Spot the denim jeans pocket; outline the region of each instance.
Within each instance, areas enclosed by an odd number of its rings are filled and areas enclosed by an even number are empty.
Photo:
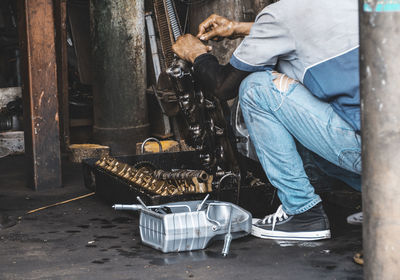
[[[362,161],[361,160],[361,151],[358,149],[345,149],[340,152],[339,157],[339,166],[343,168],[356,173],[359,174],[361,173],[361,165]]]

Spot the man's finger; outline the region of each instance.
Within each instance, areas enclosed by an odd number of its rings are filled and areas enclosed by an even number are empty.
[[[215,20],[215,15],[212,15],[205,20],[199,25],[199,30],[197,36],[198,37],[199,37],[205,33],[208,28],[212,27],[213,24]]]
[[[202,35],[201,35],[199,39],[203,41],[207,41],[214,38],[215,37],[219,36],[221,31],[220,28],[215,28],[217,29],[212,29],[212,30]]]

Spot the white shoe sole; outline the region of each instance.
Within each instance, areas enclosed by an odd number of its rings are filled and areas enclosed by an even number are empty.
[[[311,241],[318,240],[327,239],[331,238],[331,234],[330,230],[317,231],[309,232],[291,232],[275,231],[262,229],[253,225],[261,219],[252,219],[253,224],[252,229],[251,234],[256,237],[265,239],[282,240],[288,240],[307,241]]]
[[[353,214],[347,217],[347,222],[348,224],[357,225],[362,225],[363,221],[363,212],[359,212],[354,214]]]

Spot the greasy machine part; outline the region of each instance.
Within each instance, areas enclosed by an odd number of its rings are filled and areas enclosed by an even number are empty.
[[[197,87],[192,75],[192,71],[189,63],[180,59],[175,59],[171,67],[167,69],[167,74],[169,75],[174,86],[180,110],[183,116],[189,137],[186,141],[192,147],[201,152],[200,158],[206,171],[211,174],[228,172],[232,172],[239,175],[239,166],[236,158],[236,154],[231,141],[235,141],[234,137],[231,138],[225,118],[222,104],[216,97],[211,94],[205,95]]]
[[[186,142],[196,150],[200,152],[200,160],[205,171],[215,177],[223,177],[227,174],[235,174],[238,184],[238,192],[240,187],[240,172],[235,149],[236,139],[232,133],[228,130],[224,109],[223,104],[211,93],[204,93],[200,90],[201,86],[197,84],[193,77],[192,68],[189,63],[176,57],[173,61],[167,61],[169,67],[166,71],[173,89],[182,119],[183,127]],[[155,0],[154,4],[158,27],[162,46],[170,48],[177,39],[182,34],[175,8],[172,0]],[[165,111],[171,111],[170,108],[165,108]],[[166,58],[170,56],[164,52]]]
[[[154,10],[156,18],[156,24],[158,31],[160,39],[161,51],[163,59],[162,60],[163,62],[161,66],[163,70],[164,70],[170,66],[174,58],[174,55],[172,49],[172,45],[175,41],[181,34],[181,30],[180,26],[179,21],[176,15],[174,3],[172,0],[154,0]]]
[[[212,191],[212,186],[213,176],[211,176],[202,170],[177,170],[173,171],[155,170],[153,166],[146,164],[133,166],[120,162],[116,159],[111,157],[103,157],[94,164],[103,169],[116,175],[120,178],[136,185],[151,192],[162,196],[179,195],[194,193],[207,193]]]

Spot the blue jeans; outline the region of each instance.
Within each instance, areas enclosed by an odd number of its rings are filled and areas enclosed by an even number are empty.
[[[240,85],[240,103],[244,118],[251,138],[253,142],[259,159],[272,185],[276,187],[285,212],[291,215],[303,213],[319,203],[321,199],[315,192],[305,172],[302,160],[296,148],[295,140],[328,162],[322,162],[322,168],[327,167],[334,177],[341,178],[341,172],[345,183],[349,173],[356,175],[361,173],[361,138],[348,123],[343,120],[332,108],[330,104],[320,100],[312,94],[300,83],[292,83],[285,92],[280,91],[273,82],[275,75],[270,70],[250,74]],[[361,187],[352,185],[357,189]],[[335,166],[340,167],[335,170]]]

